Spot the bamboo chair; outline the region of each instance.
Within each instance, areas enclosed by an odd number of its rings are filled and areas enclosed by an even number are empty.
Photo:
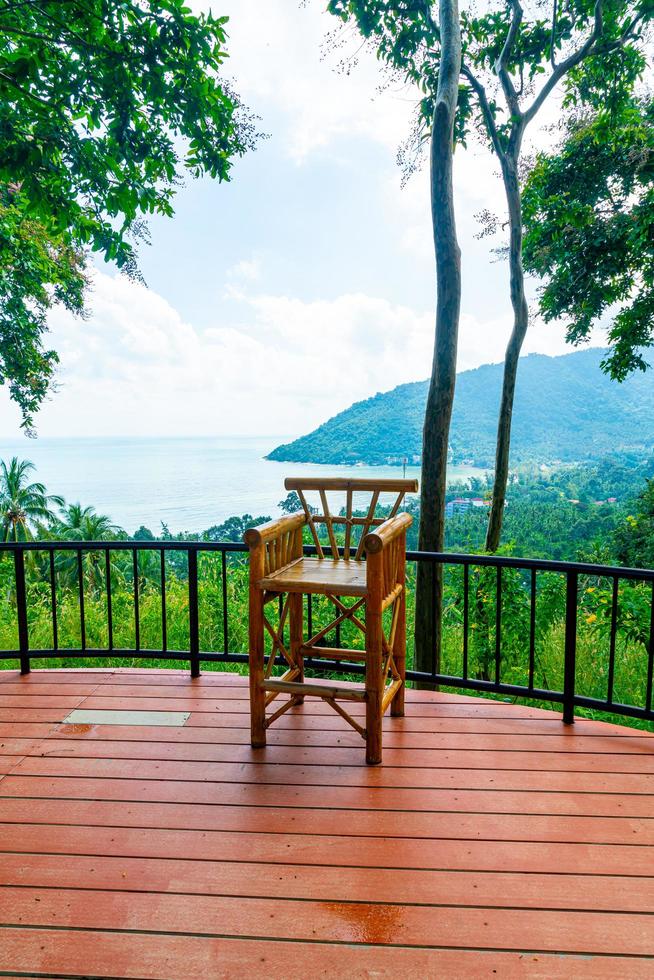
[[[249,661],[252,746],[265,746],[267,730],[274,721],[308,695],[322,698],[366,740],[366,763],[379,764],[382,758],[382,716],[390,705],[392,716],[404,715],[406,648],[406,610],[405,569],[406,533],[413,517],[398,510],[406,492],[417,492],[417,480],[287,478],[284,488],[298,493],[303,511],[247,530],[244,539],[249,548],[250,570],[249,601]],[[357,660],[365,662],[365,686],[356,686],[304,680],[304,657],[312,655],[324,660]],[[334,607],[334,618],[328,625],[304,637],[303,595],[326,595]],[[365,634],[365,651],[321,645],[332,630],[347,620]],[[345,492],[345,514],[332,513],[328,500],[328,492]],[[341,702],[365,702],[365,727],[344,708]],[[377,516],[380,494],[390,492],[396,495],[388,518]],[[370,496],[366,516],[354,516],[354,494],[363,492]],[[303,527],[309,528],[318,557],[303,555]],[[266,606],[277,599],[280,611],[277,627],[266,616]],[[287,668],[281,677],[272,676],[275,660],[281,656]],[[306,492],[317,492],[321,506],[318,512],[306,501]],[[267,708],[282,694],[289,698],[268,715]],[[335,532],[344,529],[344,544],[340,555]],[[385,634],[383,613],[391,608],[389,631]],[[266,632],[272,640],[267,658],[265,648]],[[285,643],[284,628],[289,619],[289,643]],[[328,546],[317,529],[326,527]]]

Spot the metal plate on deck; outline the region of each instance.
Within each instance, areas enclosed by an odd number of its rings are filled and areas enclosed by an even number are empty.
[[[169,711],[127,710],[93,710],[75,709],[63,720],[63,724],[116,725],[131,726],[182,727],[188,719],[191,712]]]

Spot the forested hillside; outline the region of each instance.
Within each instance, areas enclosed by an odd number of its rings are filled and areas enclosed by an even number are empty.
[[[610,380],[599,368],[606,351],[594,347],[558,357],[533,354],[521,359],[515,404],[511,461],[578,461],[622,450],[651,451],[654,447],[654,373],[637,373],[622,384]],[[406,384],[355,404],[303,437],[275,449],[267,458],[284,461],[340,464],[358,462],[380,464],[420,455],[427,381]],[[451,434],[451,454],[454,462],[470,461],[479,466],[492,466],[502,372],[502,365],[487,365],[458,375]]]

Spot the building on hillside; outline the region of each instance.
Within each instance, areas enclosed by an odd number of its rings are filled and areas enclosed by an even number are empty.
[[[458,497],[446,503],[445,513],[446,517],[451,517],[455,514],[464,513],[473,509],[490,506],[490,502],[482,498],[462,498]]]

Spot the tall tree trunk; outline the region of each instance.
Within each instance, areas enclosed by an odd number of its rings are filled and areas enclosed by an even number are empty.
[[[431,208],[437,275],[437,303],[434,354],[424,422],[423,439],[419,549],[429,551],[442,551],[444,546],[444,520],[448,443],[456,376],[456,364],[461,291],[460,251],[456,233],[452,173],[453,165],[453,135],[461,62],[461,42],[458,0],[439,0],[441,58],[432,128],[430,156]],[[442,569],[426,562],[418,564],[415,635],[416,668],[423,671],[440,670]]]
[[[510,292],[514,318],[513,328],[507,347],[505,356],[502,391],[498,423],[493,493],[485,546],[487,552],[496,552],[500,544],[508,478],[512,415],[519,358],[529,322],[528,306],[525,294],[522,254],[523,228],[521,204],[521,195],[517,170],[517,153],[507,155],[502,167],[504,184],[508,203],[510,238],[509,264],[510,270]]]

